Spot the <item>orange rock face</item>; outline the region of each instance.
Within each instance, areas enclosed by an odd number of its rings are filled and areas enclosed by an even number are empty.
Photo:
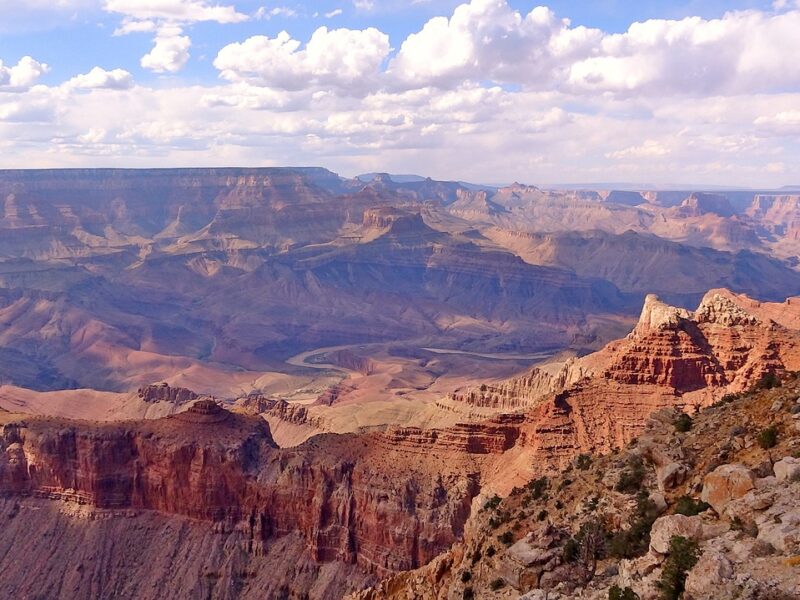
[[[299,533],[311,560],[357,564],[367,572],[384,573],[412,568],[424,564],[456,540],[469,514],[471,500],[479,492],[479,480],[466,457],[448,456],[446,449],[422,466],[418,458],[375,437],[323,436],[290,451],[277,449],[263,419],[230,413],[209,400],[201,400],[186,412],[160,420],[119,425],[101,425],[40,418],[24,419],[5,416],[0,437],[0,492],[76,502],[107,509],[147,509],[216,523],[218,527],[245,529],[251,541],[251,551],[258,552],[274,540]]]

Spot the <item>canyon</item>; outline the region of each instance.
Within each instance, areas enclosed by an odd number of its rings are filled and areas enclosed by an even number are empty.
[[[507,495],[533,477],[556,474],[581,454],[606,454],[642,435],[652,413],[665,408],[695,412],[730,394],[750,389],[767,375],[800,371],[800,331],[792,328],[800,311],[798,302],[762,303],[722,290],[709,291],[695,311],[671,307],[649,296],[636,326],[629,335],[584,358],[569,360],[565,368],[582,373],[571,385],[570,377],[525,377],[522,383],[513,380],[496,390],[482,385],[476,394],[528,397],[519,408],[487,419],[439,429],[393,426],[375,432],[318,435],[292,448],[279,448],[262,413],[281,411],[297,420],[307,416],[288,410],[288,404],[252,396],[223,408],[216,400],[162,384],[139,391],[141,401],[176,403],[184,408],[160,419],[100,423],[0,412],[0,487],[9,519],[23,521],[42,511],[49,536],[73,527],[92,535],[106,528],[122,539],[141,534],[160,520],[191,532],[185,543],[204,538],[213,553],[186,566],[194,571],[169,583],[165,574],[156,575],[157,588],[136,588],[137,597],[186,593],[169,585],[186,585],[186,577],[195,578],[191,589],[207,588],[214,597],[247,597],[290,590],[288,597],[336,598],[402,571],[421,568],[461,540],[477,505],[493,494]],[[134,585],[123,576],[89,571],[71,574],[72,594],[109,596],[115,586]],[[129,562],[129,545],[123,543],[108,549],[107,560]],[[295,568],[306,574],[296,580],[291,569],[276,572],[285,556],[297,557]],[[8,586],[24,594],[26,582],[7,575]],[[42,550],[31,540],[22,549],[30,556]],[[473,390],[456,401],[468,402],[477,396]],[[13,529],[4,529],[6,545]],[[85,520],[106,525],[82,526]],[[767,316],[781,314],[780,323]]]
[[[462,597],[453,570],[465,545],[473,552],[487,513],[481,508],[494,497],[510,498],[537,479],[561,477],[581,456],[612,457],[648,436],[654,414],[699,415],[800,370],[800,248],[796,234],[800,196],[763,191],[549,190],[527,185],[489,186],[378,174],[348,179],[319,168],[0,171],[0,519],[0,570],[4,588],[19,597],[253,598]],[[658,482],[681,479],[689,467],[661,445],[644,453]],[[555,547],[566,539],[564,532],[535,534]],[[447,590],[422,586],[421,579],[446,582]]]

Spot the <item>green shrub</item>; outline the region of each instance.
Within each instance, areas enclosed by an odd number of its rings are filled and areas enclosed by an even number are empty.
[[[510,546],[514,541],[514,537],[512,531],[507,531],[497,536],[498,541],[502,543],[507,546]]]
[[[494,556],[496,554],[496,550],[493,545],[492,547],[491,545],[487,548],[486,552],[486,556],[490,558]]]
[[[486,501],[483,507],[484,510],[493,510],[498,507],[502,500],[498,495],[496,495]]]
[[[592,457],[587,454],[580,454],[577,458],[575,463],[576,467],[580,470],[588,470],[592,463]]]
[[[666,600],[679,600],[683,594],[687,574],[697,562],[699,557],[698,544],[694,541],[681,536],[673,536],[670,541],[669,554],[662,570],[661,576],[657,585],[661,592],[661,599]]]
[[[489,585],[490,589],[493,591],[497,591],[501,589],[506,585],[505,581],[501,578],[497,578],[492,581]]]
[[[639,596],[629,587],[626,587],[623,589],[616,585],[614,585],[609,589],[608,600],[639,600]]]
[[[681,413],[674,422],[674,425],[676,432],[684,433],[690,431],[693,423],[692,419],[689,415],[685,413]]]
[[[777,428],[773,425],[761,431],[757,437],[757,442],[762,449],[770,449],[777,445],[778,437]]]
[[[545,493],[549,486],[549,481],[547,477],[542,477],[529,482],[526,487],[529,489],[531,499],[535,501],[541,499],[545,496]]]
[[[634,456],[628,462],[627,466],[620,475],[620,477],[615,487],[615,491],[631,494],[637,492],[641,489],[646,474],[644,464],[640,456]]]
[[[650,541],[650,531],[652,526],[659,514],[658,508],[648,497],[645,492],[640,492],[637,497],[637,509],[632,517],[630,527],[624,530],[619,531],[610,537],[608,544],[608,554],[616,558],[634,558],[647,552]]]
[[[548,514],[548,511],[543,509],[538,513],[537,517],[537,521],[543,521],[547,518]]]
[[[761,377],[754,387],[754,390],[767,390],[776,388],[781,386],[781,381],[778,375],[774,373],[767,373]]]
[[[472,577],[472,575],[471,571],[463,571],[461,574],[461,578],[460,578],[462,583],[466,583],[470,581]]]
[[[574,563],[578,559],[580,551],[580,546],[578,542],[574,538],[570,537],[565,544],[562,550],[562,556],[563,560],[567,563]]]
[[[675,505],[675,513],[687,516],[695,516],[707,510],[711,506],[703,501],[696,500],[688,496],[683,496],[678,499]]]
[[[462,596],[463,600],[474,600],[475,597],[474,592],[472,587],[466,587],[463,592]]]

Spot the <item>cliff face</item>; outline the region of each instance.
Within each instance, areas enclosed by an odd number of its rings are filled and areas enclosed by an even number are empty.
[[[800,332],[795,328],[797,308],[790,302],[780,304],[760,303],[724,290],[712,290],[703,299],[696,312],[668,306],[652,295],[647,298],[637,325],[627,337],[609,344],[597,353],[568,361],[559,369],[535,369],[527,376],[458,393],[452,398],[477,405],[520,410],[525,414],[515,453],[524,445],[528,454],[535,456],[538,464],[552,467],[564,464],[580,452],[606,452],[624,445],[641,432],[649,414],[663,408],[674,407],[691,412],[713,403],[724,395],[749,389],[768,373],[783,373],[800,369]],[[779,315],[783,325],[771,319]]]
[[[456,541],[468,516],[472,498],[479,492],[479,478],[463,457],[448,457],[446,451],[421,466],[418,458],[375,439],[334,436],[318,438],[290,451],[278,450],[263,419],[229,413],[209,400],[201,400],[186,412],[161,420],[120,425],[95,425],[41,418],[27,419],[4,414],[0,442],[0,494],[62,500],[109,510],[144,509],[203,520],[223,530],[244,532],[250,552],[266,553],[270,544],[300,536],[303,551],[311,561],[358,565],[363,572],[380,574],[413,568],[425,563]]]

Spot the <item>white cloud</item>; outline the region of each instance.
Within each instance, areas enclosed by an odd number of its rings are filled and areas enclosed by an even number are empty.
[[[174,22],[187,23],[206,21],[212,21],[220,23],[235,23],[244,21],[248,19],[247,15],[237,12],[235,6],[215,4],[211,5],[204,0],[105,0],[105,10],[122,14],[128,17],[139,20],[150,20],[157,19]]]
[[[553,11],[545,7],[537,7],[525,16],[510,7],[505,0],[474,0],[455,9],[452,18],[436,17],[427,22],[421,31],[408,37],[390,66],[390,72],[406,86],[421,86],[428,85],[451,86],[465,80],[489,80],[506,83],[529,83],[546,87],[559,77],[558,72],[575,60],[589,55],[602,38],[602,31],[582,27],[570,28],[568,20],[557,18]]]
[[[33,85],[41,76],[49,71],[49,66],[36,60],[29,56],[25,56],[19,60],[17,64],[13,66],[6,66],[0,59],[0,89],[23,90]]]
[[[79,89],[108,89],[119,90],[130,89],[134,83],[133,77],[131,73],[122,69],[105,70],[100,67],[93,67],[88,73],[76,76],[66,83],[67,86]]]
[[[325,27],[319,27],[304,48],[300,50],[301,44],[284,31],[275,38],[264,36],[254,36],[241,43],[230,44],[220,51],[214,63],[223,78],[233,82],[244,81],[257,85],[289,90],[297,90],[316,86],[346,89],[363,89],[379,75],[381,65],[390,51],[388,36],[373,28],[362,30],[337,29],[331,30]]]
[[[800,38],[800,10],[772,14],[753,10],[726,13],[722,18],[709,20],[694,17],[678,20],[650,20],[634,24],[624,33],[608,34],[596,29],[571,26],[568,20],[558,18],[549,8],[537,7],[525,16],[510,7],[506,0],[473,0],[456,8],[451,18],[437,17],[427,22],[421,31],[407,37],[389,68],[389,73],[405,87],[432,85],[451,87],[466,81],[488,81],[522,85],[532,89],[550,89],[554,87],[577,94],[614,93],[624,95],[699,95],[781,91],[800,86]]]
[[[800,63],[793,58],[800,53],[800,12],[794,11],[778,15],[769,15],[757,11],[730,12],[720,19],[710,20],[692,17],[677,21],[653,20],[633,24],[625,33],[605,36],[596,54],[570,65],[567,86],[579,92],[606,92],[648,94],[696,94],[701,95],[746,93],[752,91],[770,92],[800,85]]]
[[[156,31],[159,28],[155,21],[149,20],[140,20],[125,18],[121,24],[115,29],[114,34],[116,36],[120,36],[135,33],[148,33]]]
[[[343,10],[341,8],[337,8],[333,10],[324,14],[325,17],[329,19],[332,18],[339,16],[343,14]]]
[[[269,9],[266,7],[261,7],[255,12],[254,17],[258,20],[268,20],[274,17],[292,18],[298,16],[297,10],[284,6],[279,6]]]
[[[628,147],[621,150],[606,154],[607,158],[618,159],[656,158],[665,156],[670,153],[670,149],[666,147],[658,141],[654,140],[647,140],[640,145]]]
[[[159,73],[174,73],[183,68],[190,58],[189,50],[191,46],[191,39],[183,34],[180,28],[172,26],[166,26],[159,29],[154,41],[155,45],[152,50],[141,59],[140,63],[143,68]]]

